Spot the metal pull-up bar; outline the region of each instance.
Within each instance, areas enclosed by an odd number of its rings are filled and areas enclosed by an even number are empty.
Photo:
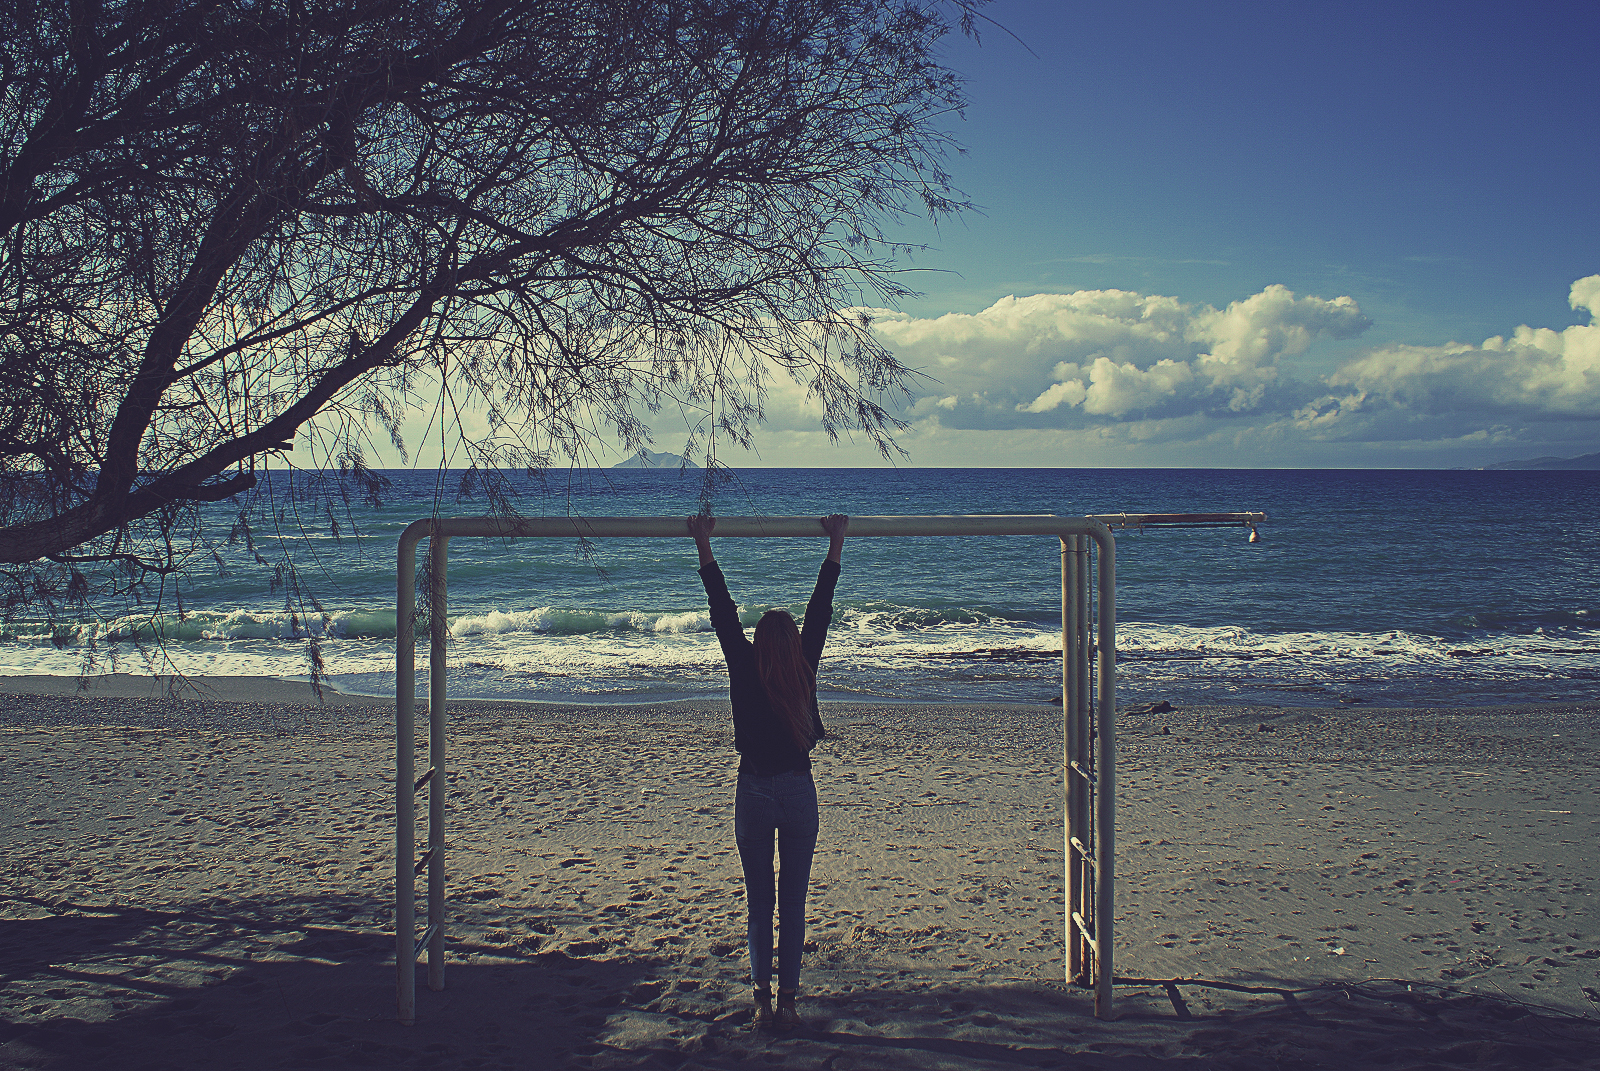
[[[1094,987],[1096,1016],[1111,1014],[1115,775],[1115,546],[1110,527],[1171,527],[1252,526],[1266,519],[1263,514],[1121,515],[1069,518],[1046,515],[852,516],[849,538],[936,536],[1057,536],[1062,543],[1064,840],[1067,894],[1064,912],[1067,980]],[[400,535],[397,563],[396,938],[399,1020],[414,1024],[416,960],[427,948],[429,989],[443,990],[445,859],[444,817],[446,742],[447,546],[454,537],[543,538],[689,538],[682,517],[571,517],[553,518],[473,517],[419,519]],[[419,779],[415,770],[415,583],[417,545],[430,539],[430,645],[429,768]],[[720,537],[820,537],[826,534],[816,517],[718,517],[715,534]],[[428,845],[422,859],[415,859],[415,792],[426,787],[429,799]],[[428,877],[428,925],[422,938],[416,939],[414,878],[426,870]],[[1097,606],[1091,606],[1089,573],[1090,541],[1098,548]]]
[[[1114,529],[1181,528],[1253,527],[1266,521],[1266,514],[1261,512],[1238,512],[1232,513],[1138,514],[1115,514],[1093,515],[1090,519],[1099,521]]]

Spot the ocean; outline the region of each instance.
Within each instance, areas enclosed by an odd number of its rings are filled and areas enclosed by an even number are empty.
[[[1259,543],[1241,529],[1148,531],[1118,534],[1118,702],[1398,705],[1473,705],[1600,698],[1600,473],[1523,471],[969,469],[744,469],[715,489],[714,510],[721,515],[1266,512]],[[218,502],[205,515],[208,542],[175,588],[131,614],[123,604],[92,606],[53,638],[42,618],[15,617],[0,635],[0,673],[169,672],[307,677],[313,639],[327,679],[343,692],[394,695],[395,543],[406,523],[423,516],[483,514],[482,499],[456,500],[460,473],[388,471],[393,484],[380,509],[353,503],[328,511],[315,495],[291,494],[281,473],[274,509],[256,517],[254,553],[234,531],[240,506]],[[592,703],[637,703],[725,696],[725,674],[706,612],[692,541],[684,540],[453,540],[449,567],[452,696]],[[1059,694],[1059,549],[1053,538],[858,539],[847,543],[820,684],[823,699],[892,702],[1037,702]],[[553,473],[521,489],[514,504],[526,516],[688,515],[699,509],[700,475],[649,469]],[[715,548],[747,625],[773,605],[802,612],[827,544],[823,539],[719,539]],[[292,563],[297,584],[274,585]]]

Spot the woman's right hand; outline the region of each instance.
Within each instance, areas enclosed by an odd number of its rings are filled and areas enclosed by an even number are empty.
[[[715,517],[708,515],[697,515],[686,518],[688,531],[695,541],[699,558],[699,566],[703,568],[715,562],[710,543],[710,537],[715,526]]]
[[[822,527],[831,540],[827,558],[836,563],[841,562],[842,549],[849,520],[848,515],[834,514],[820,519]]]

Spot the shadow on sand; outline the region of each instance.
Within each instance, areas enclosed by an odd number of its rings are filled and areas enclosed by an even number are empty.
[[[804,1007],[811,1026],[786,1036],[752,1033],[743,990],[731,991],[686,959],[616,956],[592,945],[563,949],[455,947],[444,993],[428,992],[419,970],[418,1025],[396,1024],[391,940],[348,924],[297,926],[295,920],[352,917],[355,906],[324,901],[281,902],[212,913],[12,901],[12,918],[0,920],[0,967],[5,985],[0,1024],[0,1065],[7,1068],[238,1069],[362,1066],[392,1068],[734,1068],[756,1063],[796,1068],[1076,1068],[1130,1071],[1146,1068],[1589,1067],[1600,1046],[1600,1021],[1550,1014],[1481,995],[1411,992],[1403,984],[1323,986],[1289,1001],[1270,995],[1199,997],[1187,989],[1184,1020],[1162,986],[1122,990],[1117,1021],[1095,1021],[1087,993],[1046,984],[964,985],[952,975],[811,998]]]

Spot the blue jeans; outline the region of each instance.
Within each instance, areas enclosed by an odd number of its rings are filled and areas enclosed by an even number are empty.
[[[794,771],[768,776],[741,772],[738,778],[735,809],[735,835],[744,872],[748,907],[748,938],[753,986],[764,987],[770,983],[773,949],[773,911],[776,902],[779,920],[779,987],[797,988],[805,933],[805,905],[810,869],[819,829],[817,793],[809,771]],[[780,867],[774,895],[773,852],[776,833]]]

